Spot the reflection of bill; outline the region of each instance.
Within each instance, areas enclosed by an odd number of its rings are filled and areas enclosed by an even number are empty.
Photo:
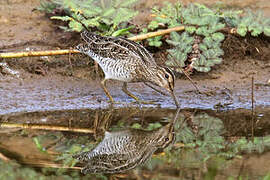
[[[105,132],[105,136],[101,143],[95,148],[92,151],[84,152],[73,157],[86,164],[82,171],[83,174],[90,173],[116,173],[131,169],[143,163],[150,158],[155,151],[160,148],[166,148],[169,144],[173,142],[175,138],[174,133],[174,124],[177,118],[179,111],[178,110],[174,119],[168,124],[156,130],[150,131],[141,130],[135,129],[130,129],[121,131],[113,132]]]

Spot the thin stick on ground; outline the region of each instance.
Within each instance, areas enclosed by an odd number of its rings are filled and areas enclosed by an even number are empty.
[[[43,56],[47,56],[62,55],[66,55],[72,53],[72,54],[76,53],[80,53],[79,51],[70,49],[66,49],[64,50],[54,50],[38,51],[34,51],[18,52],[1,53],[0,54],[0,58],[17,58],[26,57]]]
[[[5,128],[14,128],[31,129],[47,130],[56,131],[64,131],[80,133],[88,133],[93,134],[94,132],[94,130],[85,128],[74,128],[62,126],[56,126],[40,124],[27,124],[9,123],[0,123],[0,127]]]
[[[67,49],[63,50],[55,50],[37,51],[18,52],[0,53],[0,58],[17,58],[24,57],[41,56],[45,56],[64,55],[77,53],[81,53],[79,51],[70,49]],[[167,34],[174,31],[182,31],[186,28],[183,26],[178,26],[176,27],[163,30],[155,31],[157,32],[152,32],[145,34],[140,35],[129,38],[127,39],[134,41],[138,41],[153,37],[162,35]]]
[[[76,167],[78,166],[71,167],[67,166],[63,166],[63,164],[58,164],[51,162],[43,161],[45,162],[41,161],[33,160],[29,160],[27,161],[23,161],[18,163],[30,165],[36,167],[43,167],[52,168],[67,169],[80,170],[83,168],[81,167]]]
[[[254,122],[255,118],[254,120],[255,115],[254,108],[254,78],[252,75],[252,78],[251,87],[252,85],[251,90],[251,101],[252,105],[251,103],[252,109],[252,115],[251,122],[252,120],[251,124],[252,122],[252,128],[251,126],[252,130],[251,128],[252,134],[252,141],[254,141]]]
[[[129,40],[136,41],[138,41],[154,37],[159,36],[166,34],[168,34],[175,31],[182,31],[186,28],[183,26],[178,26],[176,27],[163,30],[155,31],[157,32],[152,32],[145,34],[140,35],[129,38]]]
[[[6,162],[9,162],[11,160],[9,158],[4,155],[0,152],[0,159]]]
[[[195,88],[200,94],[201,92],[198,87],[197,87],[195,83],[190,77],[184,70],[176,60],[172,57],[173,61],[178,65],[178,69],[179,67],[180,69],[184,74],[190,81]]]

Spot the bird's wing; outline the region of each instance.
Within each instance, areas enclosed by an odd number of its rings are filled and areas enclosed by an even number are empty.
[[[109,154],[111,155],[105,154],[99,155],[94,157],[89,161],[87,163],[83,169],[82,168],[82,173],[86,174],[87,173],[117,173],[125,171],[131,169],[135,168],[137,166],[142,164],[150,158],[152,154],[156,151],[155,147],[146,146],[143,150],[139,151],[136,153],[132,153],[128,152],[121,154]]]
[[[152,55],[141,45],[133,41],[124,38],[118,37],[105,37],[86,31],[85,31],[81,33],[82,38],[86,43],[87,44],[77,46],[77,50],[81,51],[83,53],[87,54],[87,51],[91,51],[91,53],[93,53],[99,56],[106,58],[111,58],[123,61],[132,61],[137,62],[135,61],[140,61],[148,66],[156,66],[156,63]]]
[[[73,155],[73,157],[81,162],[87,162],[93,158],[97,156],[103,155],[106,154],[119,154],[124,152],[125,153],[127,148],[133,150],[135,146],[134,143],[129,143],[131,137],[128,130],[124,130],[122,131],[114,132],[110,132],[106,131],[103,139],[95,148],[90,151],[82,152],[78,154]],[[118,144],[118,146],[115,145]]]

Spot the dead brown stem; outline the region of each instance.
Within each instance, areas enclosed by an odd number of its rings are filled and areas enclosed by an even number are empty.
[[[64,55],[74,53],[72,54],[76,53],[80,53],[79,51],[75,50],[65,49],[67,50],[53,50],[39,51],[35,51],[19,52],[14,52],[4,53],[0,53],[0,58],[16,58],[25,57],[42,56],[49,56],[60,55]]]
[[[178,67],[179,69],[180,67],[180,69],[184,74],[190,81],[197,91],[197,92],[202,93],[199,89],[195,83],[191,78],[180,65],[174,58],[172,58],[176,65],[177,63]]]
[[[251,128],[252,134],[252,141],[254,141],[254,122],[255,118],[253,117],[255,117],[254,108],[254,78],[252,75],[252,80],[251,84],[252,88],[251,89],[251,101],[252,105],[251,103],[252,107],[252,115],[251,122],[252,120],[251,124],[252,122],[252,128],[251,126],[252,130]]]
[[[0,152],[0,159],[6,162],[9,162],[11,160],[9,158],[4,155]]]
[[[70,49],[65,49],[67,50],[56,50],[38,51],[19,52],[0,53],[0,58],[18,58],[23,57],[40,56],[46,56],[61,55],[72,54],[76,53],[80,53],[79,51]],[[180,31],[184,30],[184,26],[177,26],[179,27],[170,28],[165,30],[161,30],[156,32],[152,32],[145,34],[136,36],[129,38],[129,40],[136,41],[138,41],[153,37],[162,35],[167,34],[174,31]]]
[[[81,133],[93,133],[95,132],[91,129],[81,128],[74,128],[62,126],[42,125],[44,124],[26,124],[8,123],[0,123],[0,127],[5,128],[14,128],[31,129],[47,130],[56,131],[65,131]]]
[[[76,167],[63,166],[63,164],[58,164],[51,162],[43,161],[45,162],[41,161],[33,160],[29,160],[27,161],[23,161],[19,163],[30,165],[36,167],[44,167],[64,169],[69,169],[80,170],[83,168],[81,167],[74,166]]]
[[[186,28],[183,26],[178,26],[176,27],[163,30],[155,31],[157,32],[152,32],[145,34],[140,35],[129,38],[129,40],[136,41],[138,41],[154,37],[159,36],[166,34],[168,34],[175,31],[182,31]]]

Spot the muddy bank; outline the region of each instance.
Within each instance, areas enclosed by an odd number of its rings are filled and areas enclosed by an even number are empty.
[[[106,109],[109,105],[108,100],[95,77],[102,79],[102,72],[96,73],[93,61],[86,57],[81,55],[71,55],[71,56],[39,57],[32,58],[10,59],[1,60],[1,62],[6,62],[9,67],[19,73],[18,78],[4,72],[3,67],[0,67],[0,114],[5,114],[17,112],[25,112],[78,109],[95,109],[99,108]],[[181,108],[190,108],[213,109],[221,110],[243,108],[251,109],[251,78],[254,77],[255,87],[254,91],[255,105],[263,107],[270,107],[270,88],[269,84],[270,76],[270,41],[269,37],[261,36],[257,38],[249,37],[235,37],[227,34],[223,43],[224,57],[222,64],[214,67],[210,73],[193,73],[191,77],[196,83],[202,93],[198,93],[188,80],[182,75],[177,77],[175,90],[181,104]],[[36,0],[27,1],[21,0],[13,0],[6,3],[1,2],[1,11],[0,22],[6,25],[0,31],[0,43],[1,51],[14,51],[37,50],[54,49],[65,46],[65,47],[74,46],[80,42],[79,37],[64,32],[60,29],[42,13],[34,10],[40,3]],[[136,84],[129,84],[128,88],[143,100],[150,101],[155,101],[157,105],[142,105],[146,107],[176,108],[170,96],[162,96],[140,83]],[[130,103],[134,101],[126,96],[121,90],[121,83],[114,81],[107,84],[109,89],[115,100],[123,103],[114,107],[122,107],[137,106],[139,105]],[[269,2],[264,0],[241,2],[243,1],[225,2],[228,7],[232,6],[243,8],[249,7],[255,10],[260,9],[266,10],[266,15]],[[152,6],[157,5],[162,5],[160,1],[148,1],[139,3],[136,7],[145,16],[139,20],[135,20],[138,24],[147,22],[148,13]],[[167,49],[158,49],[158,51],[152,51],[158,63],[164,63],[164,56]],[[204,3],[211,5],[211,1],[203,0],[199,3]],[[26,7],[19,11],[22,6]],[[185,4],[190,1],[184,1]]]
[[[32,78],[22,79],[13,78],[2,80],[0,87],[0,114],[6,114],[16,112],[29,112],[55,110],[82,109],[89,108],[89,109],[108,108],[110,104],[102,89],[99,84],[99,81],[75,78],[58,75],[48,75],[44,76],[37,76]],[[175,92],[181,103],[181,108],[189,108],[212,109],[224,110],[229,109],[244,108],[251,109],[251,79],[247,79],[245,83],[240,80],[233,80],[233,75],[231,79],[227,79],[225,83],[219,79],[217,80],[196,80],[197,84],[203,93],[198,93],[189,81],[180,79],[176,81]],[[154,101],[157,105],[143,105],[143,107],[152,107],[175,108],[174,102],[170,96],[163,96],[140,83],[129,84],[128,88],[142,99],[148,101]],[[263,82],[255,80],[255,106],[270,107],[270,86]],[[121,82],[112,81],[107,84],[110,91],[115,100],[123,103],[114,105],[120,107],[138,106],[138,104],[132,104],[133,100],[121,91]]]

